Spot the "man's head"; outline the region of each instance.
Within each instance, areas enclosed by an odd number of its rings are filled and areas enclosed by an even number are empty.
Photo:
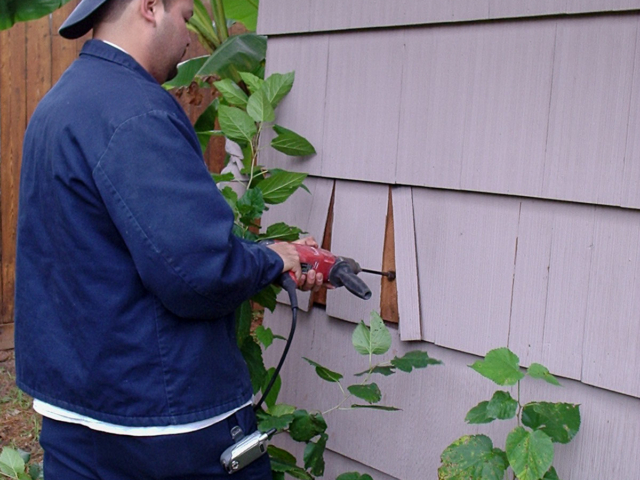
[[[177,65],[182,58],[190,42],[186,23],[193,13],[193,0],[83,0],[59,29],[62,37],[69,38],[78,38],[93,28],[95,38],[112,42],[125,50],[137,60],[160,84],[177,75]]]

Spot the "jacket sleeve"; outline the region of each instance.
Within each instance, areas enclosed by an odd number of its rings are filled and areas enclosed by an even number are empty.
[[[261,245],[244,243],[232,234],[233,214],[208,173],[188,126],[172,114],[164,111],[154,111],[131,119],[118,127],[93,171],[94,179],[114,223],[125,241],[144,285],[157,296],[167,309],[184,318],[210,319],[231,313],[240,303],[271,283],[282,272],[283,262],[275,252]]]

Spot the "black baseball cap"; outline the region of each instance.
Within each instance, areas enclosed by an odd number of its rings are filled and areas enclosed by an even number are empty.
[[[63,37],[69,39],[75,39],[81,37],[93,28],[93,14],[104,4],[109,0],[82,0],[81,2],[68,17],[59,29],[59,34]]]

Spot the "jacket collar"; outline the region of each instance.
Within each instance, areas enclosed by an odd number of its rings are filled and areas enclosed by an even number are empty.
[[[100,40],[91,39],[84,44],[80,54],[80,56],[91,56],[115,63],[123,66],[141,75],[145,78],[157,84],[157,82],[132,56],[120,49],[106,43]]]

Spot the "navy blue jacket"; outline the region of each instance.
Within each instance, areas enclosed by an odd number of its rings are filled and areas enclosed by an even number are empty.
[[[80,56],[39,104],[26,131],[21,174],[16,264],[15,339],[18,386],[32,396],[59,407],[111,423],[132,426],[184,424],[212,417],[249,401],[252,393],[246,365],[235,343],[234,312],[241,302],[271,283],[284,267],[279,255],[263,246],[242,241],[232,235],[233,215],[205,167],[196,135],[181,106],[130,56],[95,39],[86,43]]]

